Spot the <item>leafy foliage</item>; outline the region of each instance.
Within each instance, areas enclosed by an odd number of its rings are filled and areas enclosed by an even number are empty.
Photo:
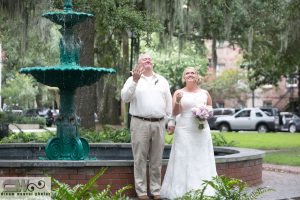
[[[110,127],[105,125],[102,131],[97,131],[82,129],[80,131],[80,135],[92,143],[130,143],[131,137],[129,130],[126,128],[119,129]],[[45,131],[47,132],[35,133],[14,133],[9,135],[9,136],[2,139],[0,143],[16,143],[39,142],[47,142],[48,139],[55,136],[55,132]],[[212,134],[213,146],[236,146],[236,141],[228,141],[224,136],[224,134]],[[165,144],[172,144],[174,135],[168,135],[166,132],[165,139]]]
[[[89,142],[98,143],[96,142],[109,143],[107,142],[116,143],[129,143],[130,141],[130,135],[129,130],[125,128],[121,129],[117,129],[106,126],[105,125],[102,131],[96,131],[81,129],[80,132],[81,136],[88,140]],[[35,133],[15,133],[11,134],[7,137],[3,138],[0,143],[14,143],[41,142],[47,142],[48,139],[55,136],[55,132],[45,131],[47,132]]]
[[[44,125],[45,123],[45,119],[42,117],[29,117],[16,114],[8,112],[0,112],[0,122],[16,124],[35,124]]]
[[[247,15],[247,22],[249,26],[248,32],[246,32],[239,37],[237,41],[244,51],[245,64],[249,72],[249,78],[253,85],[254,89],[261,85],[268,84],[276,85],[282,75],[290,76],[291,75],[297,74],[299,63],[299,49],[298,47],[300,39],[298,35],[300,29],[297,22],[300,18],[299,14],[299,1],[291,0],[293,1],[285,1],[275,0],[271,2],[261,1],[250,1],[245,4],[245,8],[248,8]]]
[[[170,85],[171,92],[173,93],[175,90],[183,87],[182,78],[182,73],[186,67],[195,67],[203,77],[207,72],[207,61],[203,53],[204,50],[199,48],[195,43],[191,42],[187,42],[180,47],[180,44],[175,42],[170,45],[168,50],[162,50],[157,49],[159,45],[159,39],[157,34],[153,34],[151,38],[152,42],[150,46],[141,49],[142,51],[149,52],[153,58],[154,67],[154,71],[164,76],[168,81]]]
[[[203,82],[201,86],[209,91],[211,96],[214,101],[216,101],[219,99],[236,99],[242,102],[243,101],[243,97],[249,92],[248,82],[244,80],[246,80],[246,75],[242,70],[234,69],[226,69],[228,70],[224,70],[217,78],[214,74],[209,74],[204,78],[207,80],[203,81]]]
[[[31,1],[13,2],[6,2],[8,7],[1,7],[7,12],[1,12],[0,19],[0,41],[5,52],[6,56],[3,66],[2,82],[4,101],[7,105],[19,101],[18,104],[25,108],[27,108],[34,103],[36,95],[38,96],[39,92],[43,90],[43,86],[28,76],[25,78],[18,74],[18,70],[22,67],[33,66],[45,66],[56,63],[58,61],[57,28],[55,29],[54,25],[41,17],[41,13],[50,5],[45,1],[41,1],[29,0]],[[38,101],[38,106],[40,106]]]
[[[202,189],[191,191],[186,194],[181,198],[179,199],[186,200],[195,200],[193,199],[202,200],[236,200],[252,200],[256,199],[265,192],[271,191],[274,190],[269,188],[263,187],[264,188],[259,188],[249,193],[247,191],[247,187],[248,187],[246,183],[238,179],[230,178],[223,176],[215,176],[211,181],[205,180],[204,179],[203,187]],[[205,191],[208,187],[212,187],[215,191],[215,195],[211,196],[208,196],[204,195]]]
[[[165,144],[172,144],[173,142],[173,136],[174,138],[173,134],[170,134],[166,133],[165,136]]]
[[[107,169],[108,168],[102,168],[97,174],[88,181],[85,185],[79,184],[71,188],[68,184],[62,183],[55,179],[52,179],[55,186],[52,192],[52,198],[55,200],[78,200],[82,199],[89,200],[125,200],[130,198],[126,197],[125,198],[124,192],[127,190],[132,188],[133,187],[129,185],[117,190],[113,195],[110,190],[110,185],[107,185],[106,189],[102,191],[98,191],[98,190],[96,186],[96,181],[104,174]]]
[[[235,141],[231,140],[232,141],[229,141],[225,138],[223,134],[213,134],[212,136],[213,146],[229,146],[227,147],[232,146],[230,147],[235,146]]]
[[[126,128],[120,129],[116,129],[108,126],[104,126],[102,130],[100,132],[96,131],[86,130],[81,131],[81,136],[87,139],[88,141],[93,142],[104,142],[123,143],[129,143],[130,141],[130,134],[128,129]]]
[[[11,133],[6,137],[0,140],[0,143],[4,144],[5,143],[41,143],[45,142],[50,138],[54,137],[55,135],[56,134],[50,131],[46,131],[48,132],[38,133],[25,133],[21,132],[17,133]]]
[[[33,107],[33,102],[35,101],[35,97],[38,91],[38,88],[34,86],[35,81],[34,81],[32,77],[27,76],[16,73],[14,76],[9,79],[7,79],[5,87],[2,89],[1,94],[6,100],[5,101],[8,106],[18,105],[23,108]]]

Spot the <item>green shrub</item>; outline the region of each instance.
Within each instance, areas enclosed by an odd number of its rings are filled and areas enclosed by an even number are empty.
[[[95,143],[95,142],[122,143],[129,143],[131,138],[129,130],[127,128],[119,129],[106,126],[105,127],[104,125],[103,130],[99,131],[83,130],[83,128],[80,132],[80,135],[89,141]]]
[[[235,142],[233,141],[227,141],[224,136],[225,135],[220,134],[216,134],[216,133],[212,135],[213,146],[228,146],[226,147],[230,146],[233,147],[231,146],[235,146]]]
[[[16,133],[11,133],[6,137],[3,138],[0,142],[1,143],[43,143],[47,141],[50,138],[54,137],[56,135],[54,132],[46,131],[48,132],[38,133],[26,133],[22,132]]]
[[[167,133],[165,133],[165,144],[172,144],[173,142],[174,134],[171,134],[171,135]]]
[[[102,168],[97,174],[88,181],[85,185],[79,184],[71,188],[68,184],[62,183],[55,179],[51,179],[53,180],[54,189],[52,191],[52,199],[57,200],[129,200],[129,198],[124,195],[125,191],[132,188],[132,186],[130,185],[124,187],[118,190],[113,194],[110,190],[110,185],[107,185],[106,189],[99,191],[97,188],[96,181],[103,175],[107,168]]]
[[[235,142],[234,141],[230,141],[226,140],[226,139],[223,134],[218,134],[214,133],[216,134],[212,134],[212,138],[213,146],[235,146]],[[172,144],[173,142],[174,134],[170,135],[166,133],[165,136],[165,144]]]
[[[12,113],[8,112],[0,112],[0,122],[4,123],[17,124],[35,124],[44,125],[45,123],[45,119],[42,117],[36,116],[38,117],[29,117]]]
[[[121,129],[117,129],[105,126],[103,130],[101,131],[89,130],[81,129],[80,132],[80,136],[83,137],[92,143],[104,142],[108,143],[129,143],[130,141],[130,132],[125,128]],[[20,143],[37,142],[41,142],[41,143],[45,142],[56,135],[56,133],[48,131],[44,132],[34,133],[10,133],[8,137],[4,137],[0,142],[1,143]]]

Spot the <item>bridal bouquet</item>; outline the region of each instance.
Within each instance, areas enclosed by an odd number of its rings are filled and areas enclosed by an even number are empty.
[[[204,128],[204,121],[213,116],[212,106],[211,108],[211,106],[201,105],[199,106],[195,106],[197,107],[192,108],[192,112],[194,116],[198,119],[199,123],[198,127],[200,130]]]

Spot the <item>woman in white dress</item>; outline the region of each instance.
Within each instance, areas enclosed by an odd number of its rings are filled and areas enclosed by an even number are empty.
[[[217,176],[216,167],[212,142],[210,128],[206,120],[204,122],[204,129],[198,129],[199,120],[192,113],[192,107],[203,105],[212,106],[212,100],[208,92],[199,88],[200,77],[195,68],[189,67],[184,70],[182,78],[185,84],[185,87],[175,92],[173,96],[173,116],[176,116],[176,124],[173,142],[168,164],[161,190],[161,198],[173,199],[181,197],[186,193],[192,190],[201,189],[202,187],[203,180],[212,180],[212,177]],[[211,187],[207,187],[204,194],[210,196],[214,195],[214,191]]]

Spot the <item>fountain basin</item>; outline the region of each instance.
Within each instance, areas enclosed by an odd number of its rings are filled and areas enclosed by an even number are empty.
[[[110,183],[112,192],[128,184],[134,184],[133,171],[133,165],[131,144],[127,143],[90,143],[90,157],[97,159],[75,161],[59,160],[39,160],[38,158],[45,155],[44,144],[36,143],[30,144],[0,144],[0,176],[45,176],[45,174],[73,186],[80,183],[85,184],[92,177],[103,167],[108,168],[104,175],[97,181],[99,189],[103,189]],[[240,179],[246,182],[250,185],[256,185],[262,182],[262,159],[264,155],[263,151],[251,149],[227,147],[215,147],[214,150],[218,174]],[[163,166],[162,171],[164,176],[171,147],[171,145],[166,145],[163,157]],[[132,189],[127,192],[127,196],[135,196],[136,192]]]
[[[91,17],[93,17],[93,14],[81,12],[69,11],[53,11],[43,14],[42,16],[50,20],[55,23],[65,27],[71,27],[77,24],[86,20],[86,18]]]
[[[60,66],[42,67],[31,67],[23,68],[19,71],[25,74],[30,74],[39,82],[53,87],[57,87],[64,90],[74,90],[79,87],[90,85],[96,82],[102,75],[115,73],[115,70],[110,68],[83,67],[76,65],[68,66],[70,65],[58,65]]]

